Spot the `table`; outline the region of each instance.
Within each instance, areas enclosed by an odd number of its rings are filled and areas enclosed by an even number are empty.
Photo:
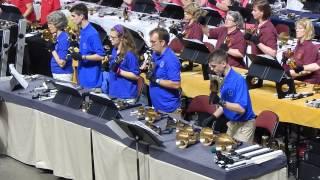
[[[9,85],[8,78],[0,79],[0,95],[5,101],[1,102],[0,131],[0,151],[22,162],[38,167],[52,169],[54,174],[60,176],[68,178],[89,180],[93,179],[92,172],[96,175],[96,179],[120,179],[128,180],[135,179],[135,153],[133,149],[133,141],[129,139],[120,139],[109,126],[106,125],[107,121],[101,119],[78,110],[76,110],[53,103],[49,101],[40,101],[31,99],[31,93],[33,88],[38,86],[47,78],[43,76],[30,80],[28,89],[11,92],[8,89]],[[237,170],[227,172],[213,164],[212,156],[209,152],[209,147],[205,147],[200,144],[197,144],[187,149],[183,150],[176,148],[174,134],[170,134],[162,136],[166,148],[149,147],[140,145],[141,179],[151,180],[170,179],[185,179],[189,177],[193,179],[228,179],[267,178],[284,179],[286,176],[286,159],[283,155],[276,159],[258,165],[254,165]],[[130,110],[120,111],[124,119],[130,119]]]

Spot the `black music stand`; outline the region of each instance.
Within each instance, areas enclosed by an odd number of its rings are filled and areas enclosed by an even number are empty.
[[[121,116],[118,109],[114,103],[110,98],[103,95],[104,94],[99,95],[99,94],[90,93],[89,96],[89,98],[92,102],[87,112],[87,113],[98,116],[100,118],[102,118],[106,120],[112,120],[121,118]]]
[[[146,36],[143,34],[140,35],[138,32],[127,27],[125,27],[129,32],[132,36],[137,49],[139,54],[145,53],[143,52],[145,51],[147,46],[142,36]]]
[[[52,101],[52,102],[66,106],[67,106],[74,109],[80,109],[83,101],[83,99],[78,87],[74,87],[71,83],[63,83],[55,82],[54,84],[58,91],[53,100]]]
[[[160,3],[161,6],[165,8],[164,9],[160,14],[161,18],[162,17],[177,19],[183,19],[184,17],[184,11],[183,7],[179,6],[179,5],[172,3]]]
[[[118,121],[115,121],[123,131],[127,134],[129,138],[134,140],[135,141],[136,153],[137,176],[137,180],[140,180],[140,175],[139,156],[139,143],[143,143],[149,145],[147,146],[153,145],[159,147],[164,147],[163,142],[158,138],[158,134],[151,129],[146,126],[141,122],[140,121],[136,121],[132,122],[128,121],[116,120]],[[143,125],[141,125],[137,124],[139,123]]]
[[[199,41],[190,39],[183,39],[184,47],[184,48],[181,54],[180,53],[180,58],[188,60],[202,65],[202,69],[204,80],[209,80],[208,71],[208,56],[210,52],[208,48],[205,45],[205,44]]]
[[[279,99],[284,98],[287,94],[291,94],[295,93],[295,88],[293,79],[287,77],[285,73],[285,71],[278,61],[261,56],[258,56],[251,54],[246,55],[251,59],[252,62],[250,68],[249,66],[248,74],[246,79],[250,89],[254,88],[258,88],[263,86],[263,80],[268,80],[272,81],[276,83],[276,88],[278,96]],[[287,85],[288,89],[281,88]]]
[[[235,5],[227,7],[230,9],[228,10],[234,11],[238,11],[242,16],[245,22],[250,23],[254,23],[254,19],[252,13],[251,14],[252,10],[252,7],[247,7],[245,8],[238,5]]]
[[[221,15],[216,11],[214,9],[207,7],[203,7],[205,8],[201,8],[206,11],[207,11],[207,13],[205,17],[205,21],[206,23],[204,24],[208,25],[213,26],[218,26],[221,22],[223,19]]]
[[[155,5],[153,1],[151,0],[136,0],[133,8],[133,11],[145,13],[151,13],[156,12]]]

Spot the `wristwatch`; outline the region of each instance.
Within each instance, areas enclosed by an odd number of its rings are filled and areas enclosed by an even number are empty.
[[[156,83],[159,84],[160,84],[160,79],[156,79]]]
[[[226,103],[226,101],[221,99],[219,104],[223,107],[225,107]]]

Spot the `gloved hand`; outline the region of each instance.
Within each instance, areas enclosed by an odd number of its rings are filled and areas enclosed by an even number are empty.
[[[151,83],[156,83],[156,79],[153,75],[153,73],[148,72],[146,75],[146,77],[149,81]]]
[[[246,40],[250,40],[252,36],[252,34],[250,33],[245,33],[244,38]]]
[[[224,50],[226,53],[229,49],[229,48],[227,44],[225,43],[224,43],[220,45],[220,49]]]
[[[209,3],[216,6],[216,2],[217,4],[216,0],[208,0]]]
[[[79,47],[79,43],[76,41],[70,41],[70,43],[69,47]]]
[[[200,124],[201,127],[211,127],[214,121],[218,120],[217,119],[214,115],[212,115],[207,118],[202,120]]]
[[[281,59],[282,64],[286,64],[287,60],[288,62],[288,57],[283,55],[282,60]]]
[[[299,73],[303,71],[304,69],[303,65],[299,66],[301,65],[297,65],[296,68],[294,68],[295,73],[299,74]]]
[[[258,45],[260,43],[259,38],[257,35],[252,35],[250,39],[250,41],[254,43],[256,45]]]
[[[206,17],[204,16],[200,16],[197,20],[198,23],[204,26],[205,24],[206,26]]]
[[[171,33],[175,35],[176,37],[178,34],[178,30],[176,28],[170,27],[169,29],[169,33]]]
[[[71,54],[72,59],[79,61],[80,61],[84,60],[82,59],[82,55],[78,52],[71,51],[70,56]]]
[[[55,45],[57,44],[50,41],[47,41],[46,44],[46,48],[47,48],[49,52],[51,52],[55,50]]]
[[[225,101],[220,98],[217,93],[211,93],[209,99],[209,104],[217,104],[223,107],[224,105],[225,107]]]

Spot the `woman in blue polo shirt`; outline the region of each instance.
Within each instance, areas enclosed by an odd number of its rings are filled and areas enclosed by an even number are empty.
[[[117,98],[126,99],[132,99],[137,97],[137,81],[139,77],[139,65],[136,50],[135,44],[131,35],[122,25],[117,25],[112,28],[110,32],[109,37],[113,46],[111,57],[109,61],[110,66],[110,70],[108,79],[109,85],[109,96]]]
[[[68,36],[68,35],[64,30],[68,23],[66,16],[60,11],[55,11],[53,12],[47,16],[48,28],[51,34],[56,34],[56,43],[54,44],[51,42],[47,42],[49,43],[51,47],[49,47],[52,52],[51,65],[51,71],[54,79],[57,79],[67,81],[71,81],[73,69],[72,68],[72,64],[71,60],[67,60],[66,55],[67,57],[69,45]]]

